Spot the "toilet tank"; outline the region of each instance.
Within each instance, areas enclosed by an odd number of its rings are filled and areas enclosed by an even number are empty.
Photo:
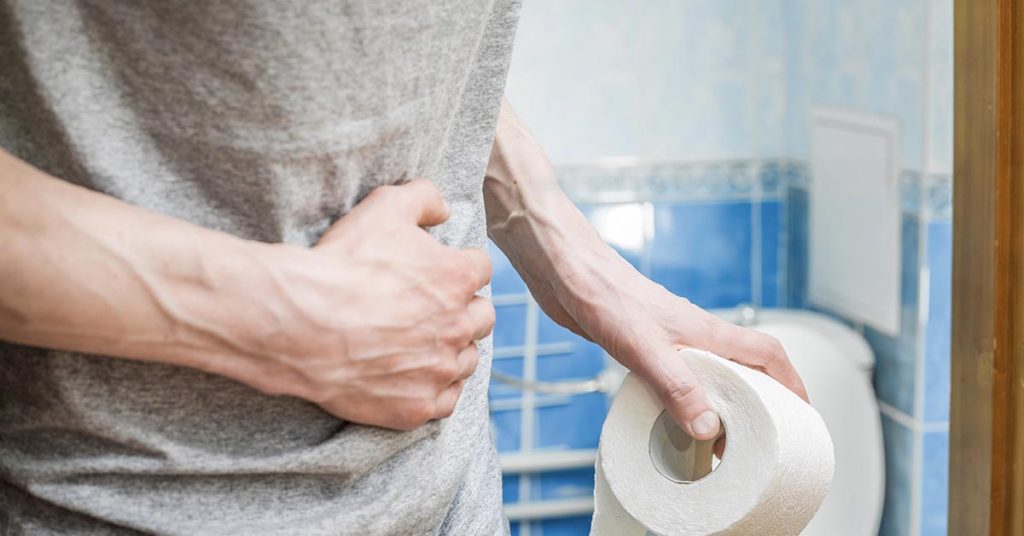
[[[779,340],[803,380],[812,404],[822,416],[832,437],[835,450],[835,473],[831,489],[817,514],[802,534],[806,536],[873,536],[878,533],[884,496],[884,453],[880,415],[871,382],[874,357],[864,338],[846,326],[821,314],[797,310],[756,310],[748,309],[715,311],[723,318],[768,333]]]

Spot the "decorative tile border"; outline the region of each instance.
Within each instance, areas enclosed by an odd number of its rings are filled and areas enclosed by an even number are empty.
[[[579,165],[561,166],[557,170],[561,186],[573,200],[580,203],[619,203],[653,201],[684,202],[706,202],[781,198],[788,188],[807,188],[812,180],[809,167],[805,161],[793,159],[764,159],[760,160],[730,160],[707,162],[641,162],[629,160],[611,160]],[[951,176],[947,174],[931,174],[924,178],[920,172],[908,169],[902,172],[900,178],[901,205],[905,212],[931,219],[947,219],[951,217]]]
[[[904,170],[901,176],[901,203],[904,211],[929,220],[949,220],[952,215],[952,177],[948,174],[930,174],[923,177],[920,172],[913,170]]]
[[[951,175],[947,174],[933,174],[929,176],[926,186],[927,195],[925,199],[925,215],[930,219],[952,219],[952,194],[953,180]]]
[[[920,171],[906,169],[902,171],[900,177],[900,196],[901,208],[905,213],[919,215],[922,213],[922,184]]]
[[[781,197],[789,183],[805,173],[800,162],[782,159],[778,160],[736,160],[709,162],[666,162],[644,163],[628,161],[608,161],[582,165],[562,166],[557,171],[562,187],[574,201],[582,203],[608,203],[654,201],[721,201],[752,198],[757,195],[764,197]]]

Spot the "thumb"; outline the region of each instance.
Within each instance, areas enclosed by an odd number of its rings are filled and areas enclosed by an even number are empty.
[[[705,391],[683,359],[675,351],[671,350],[651,364],[646,379],[677,424],[692,437],[698,440],[710,440],[718,436],[721,429],[720,419],[708,402]]]
[[[449,211],[441,192],[430,180],[420,178],[398,185],[377,187],[359,204],[352,210],[352,214],[368,213],[378,217],[387,216],[425,227],[439,225],[448,219]]]
[[[379,225],[380,221],[399,222],[425,227],[439,225],[449,218],[449,210],[440,191],[432,182],[426,179],[416,179],[403,184],[378,186],[344,216],[334,223],[322,236],[318,245],[326,245],[341,241],[349,234],[365,234],[367,229]],[[348,231],[351,226],[354,230]]]

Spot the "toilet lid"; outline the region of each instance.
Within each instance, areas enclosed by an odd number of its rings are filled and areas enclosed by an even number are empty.
[[[781,319],[763,319],[755,328],[776,337],[786,350],[792,363],[803,380],[812,404],[822,416],[832,436],[835,453],[835,473],[831,489],[818,512],[802,534],[806,536],[875,536],[878,532],[884,495],[884,452],[879,412],[873,390],[866,374],[841,353],[842,345],[817,331],[795,323],[788,323]],[[850,336],[858,336],[848,329]]]

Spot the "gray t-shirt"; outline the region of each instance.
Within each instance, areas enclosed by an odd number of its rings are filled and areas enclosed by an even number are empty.
[[[249,239],[310,245],[375,186],[425,176],[438,184],[451,210],[451,220],[431,231],[442,243],[459,248],[486,246],[481,184],[504,84],[518,12],[518,0],[289,1],[227,0],[216,1],[0,0],[0,147],[58,177],[145,208]],[[489,535],[506,533],[496,454],[489,436],[486,391],[490,362],[489,341],[484,341],[478,370],[466,386],[455,415],[406,433],[346,423],[299,399],[265,395],[234,381],[185,368],[0,343],[0,534],[117,534],[136,531],[172,534],[421,534]]]

